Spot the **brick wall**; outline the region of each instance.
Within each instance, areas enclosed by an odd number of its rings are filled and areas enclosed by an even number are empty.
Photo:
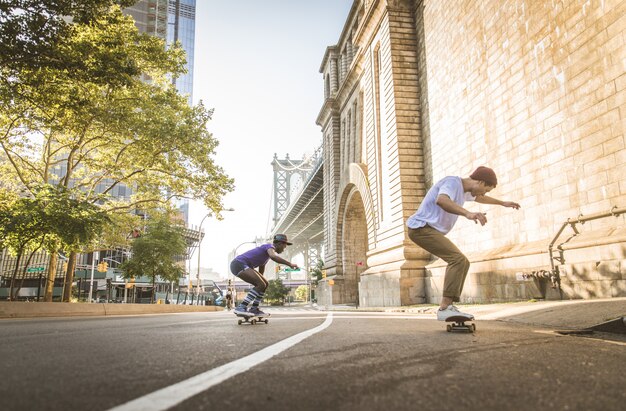
[[[499,177],[499,185],[492,193],[494,197],[518,201],[522,206],[521,211],[469,203],[466,208],[488,210],[489,224],[482,228],[462,218],[449,236],[463,250],[470,254],[530,244],[529,248],[546,247],[563,222],[569,217],[607,211],[613,206],[626,207],[626,0],[584,1],[580,0],[558,1],[509,0],[457,1],[424,0],[418,2],[415,13],[420,55],[420,83],[423,87],[422,101],[426,107],[422,127],[425,136],[429,184],[447,175],[467,176],[477,165],[488,165],[495,169]],[[625,225],[624,216],[590,222],[582,229],[590,231]],[[625,258],[622,246],[615,259]]]
[[[497,170],[500,183],[493,196],[519,201],[523,207],[521,211],[489,207],[490,229],[477,229],[472,222],[462,222],[452,236],[463,248],[470,251],[510,244],[546,240],[554,234],[562,222],[569,217],[609,210],[613,205],[626,205],[626,155],[624,128],[626,117],[626,1],[503,1],[497,0],[448,2],[425,0],[423,4],[423,18],[429,115],[429,138],[433,180],[449,174],[467,176],[477,165],[486,164]],[[607,223],[599,221],[595,226]]]

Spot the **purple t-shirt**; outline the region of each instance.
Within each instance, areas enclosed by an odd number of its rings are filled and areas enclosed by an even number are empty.
[[[235,259],[244,263],[249,267],[252,268],[260,267],[265,265],[269,259],[268,249],[272,248],[273,249],[275,245],[268,243],[255,248],[248,251],[236,257]]]

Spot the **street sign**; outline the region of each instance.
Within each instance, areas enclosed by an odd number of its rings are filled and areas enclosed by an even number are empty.
[[[41,272],[45,270],[45,267],[31,267],[27,268],[26,272],[30,273],[37,272]]]
[[[287,268],[283,271],[290,272],[295,272],[300,271],[300,268],[293,269],[291,268]]]

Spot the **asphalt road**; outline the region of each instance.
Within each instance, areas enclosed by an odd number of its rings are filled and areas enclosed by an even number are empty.
[[[127,317],[12,320],[0,320],[0,409],[5,410],[107,410],[130,403],[116,410],[138,409],[209,410],[440,410],[525,410],[532,409],[583,410],[623,410],[626,399],[626,339],[612,335],[597,335],[593,338],[557,335],[547,328],[495,321],[478,321],[476,334],[446,333],[445,323],[437,322],[432,316],[388,313],[329,313],[286,308],[274,310],[268,325],[238,325],[232,313],[199,313]]]

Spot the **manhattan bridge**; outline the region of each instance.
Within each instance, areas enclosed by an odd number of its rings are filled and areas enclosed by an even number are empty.
[[[269,239],[278,233],[286,234],[293,244],[287,250],[287,259],[302,253],[308,271],[317,264],[318,260],[322,258],[322,248],[324,237],[323,190],[323,163],[322,146],[319,146],[311,155],[305,156],[300,160],[291,159],[288,154],[282,160],[275,154],[271,164],[273,168],[273,190],[271,211],[272,215],[272,225],[269,229]]]

